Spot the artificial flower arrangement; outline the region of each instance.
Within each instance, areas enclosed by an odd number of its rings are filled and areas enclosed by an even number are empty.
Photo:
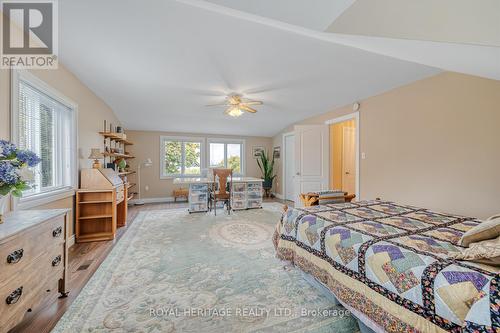
[[[0,223],[3,223],[2,215],[5,208],[5,204],[7,200],[7,196],[11,193],[14,197],[21,197],[23,192],[32,188],[30,184],[34,181],[34,172],[28,168],[34,167],[40,163],[40,159],[34,152],[27,150],[21,150],[16,147],[16,145],[5,140],[0,140]]]

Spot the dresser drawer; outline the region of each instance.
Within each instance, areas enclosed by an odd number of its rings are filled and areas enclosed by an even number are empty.
[[[37,287],[28,299],[24,299],[21,304],[21,298],[19,299],[17,309],[8,317],[6,316],[2,318],[2,325],[0,328],[0,333],[6,332],[15,326],[22,321],[28,309],[36,309],[36,307],[43,304],[44,300],[54,297],[58,292],[59,281],[53,278],[49,278],[44,282],[39,282]],[[27,295],[23,295],[20,297],[24,297]],[[5,299],[0,301],[5,302]]]
[[[26,268],[43,253],[57,246],[63,249],[65,240],[65,226],[64,215],[48,221],[37,227],[26,231],[14,238],[0,245],[0,288],[11,280],[16,273],[22,271]]]
[[[19,311],[24,312],[39,301],[37,298],[39,294],[46,295],[40,291],[46,288],[47,281],[57,282],[64,277],[64,257],[65,251],[64,244],[60,244],[51,246],[34,259],[28,266],[21,270],[15,272],[11,279],[0,288],[0,318],[9,318]]]

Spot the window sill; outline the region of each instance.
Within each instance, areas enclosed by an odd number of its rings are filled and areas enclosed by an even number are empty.
[[[62,189],[53,191],[45,193],[42,193],[22,198],[14,198],[14,209],[17,210],[24,209],[28,209],[39,206],[43,205],[59,200],[74,196],[75,194],[75,190],[71,188]]]
[[[178,178],[202,178],[202,176],[200,175],[161,175],[160,178],[162,180],[166,180]]]

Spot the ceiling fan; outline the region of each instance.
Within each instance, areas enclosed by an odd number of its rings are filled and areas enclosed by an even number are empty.
[[[244,98],[240,95],[236,94],[232,94],[227,96],[225,102],[217,104],[207,105],[207,107],[220,106],[225,106],[227,107],[224,113],[228,115],[233,117],[237,117],[241,116],[245,112],[251,113],[255,113],[258,111],[250,106],[260,105],[264,105],[262,101],[253,100]]]

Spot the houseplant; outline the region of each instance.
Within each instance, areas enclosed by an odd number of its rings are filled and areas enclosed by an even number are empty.
[[[274,155],[271,160],[268,155],[264,152],[262,152],[257,159],[257,162],[259,167],[262,172],[264,181],[263,183],[263,187],[266,191],[266,192],[270,190],[272,188],[273,180],[276,176],[274,173]]]
[[[40,162],[40,158],[34,153],[28,150],[20,150],[12,143],[4,140],[0,140],[0,223],[3,223],[3,216],[9,193],[16,197],[21,197],[23,191],[31,189],[30,183],[34,180],[34,172],[28,168],[38,165]]]

